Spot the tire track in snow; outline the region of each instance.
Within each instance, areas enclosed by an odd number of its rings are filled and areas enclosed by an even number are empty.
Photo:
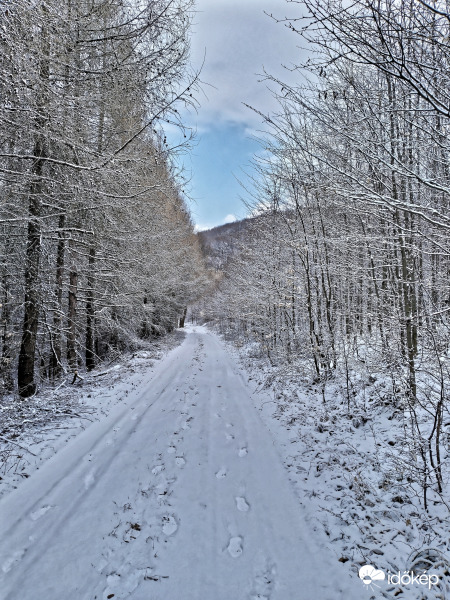
[[[0,526],[5,549],[0,554],[0,588],[9,600],[58,600],[67,596],[68,600],[102,600],[113,594],[115,599],[147,600],[151,598],[169,600],[294,600],[300,596],[307,598],[356,600],[361,595],[358,581],[358,595],[348,594],[333,571],[334,556],[315,550],[309,530],[302,524],[302,514],[272,440],[253,405],[250,392],[218,338],[201,330],[188,335],[184,344],[162,364],[156,381],[149,382],[132,406],[138,412],[130,415],[130,406],[71,442],[70,452],[56,454],[56,472],[46,466],[26,482],[27,497],[18,489],[19,506],[10,506],[11,522]],[[39,514],[48,505],[56,508]],[[40,515],[33,522],[31,514]],[[53,597],[47,592],[51,584]]]

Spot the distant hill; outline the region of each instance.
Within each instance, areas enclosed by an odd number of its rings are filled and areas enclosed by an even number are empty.
[[[240,221],[222,225],[208,230],[202,231],[197,234],[199,238],[201,247],[209,267],[223,272],[230,257],[237,252],[239,240],[248,228],[249,224],[253,219],[245,219]]]

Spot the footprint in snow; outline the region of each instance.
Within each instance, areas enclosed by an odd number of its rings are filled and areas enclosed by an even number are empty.
[[[230,441],[234,439],[234,435],[227,433],[226,434],[226,438],[229,442]]]
[[[226,423],[226,427],[229,428],[233,427],[233,424],[229,423]]]
[[[239,536],[235,536],[237,537],[232,537],[229,542],[227,549],[231,557],[235,558],[240,557],[243,551],[242,544],[242,538]]]
[[[185,466],[186,462],[186,460],[182,457],[176,457],[175,461],[177,466],[181,468]]]
[[[227,475],[227,471],[225,468],[221,468],[217,473],[216,471],[216,478],[218,479],[225,478]]]
[[[238,453],[239,457],[243,457],[247,455],[248,453],[248,449],[245,447],[241,447],[243,448],[240,448]]]
[[[85,489],[88,490],[92,485],[95,481],[95,470],[92,470],[84,477],[84,481]]]
[[[245,498],[243,497],[236,497],[235,500],[237,509],[242,512],[246,512],[248,511],[250,507]]]
[[[106,567],[110,563],[106,560],[107,559],[103,557],[99,562],[96,567],[96,571],[101,574]]]
[[[177,531],[178,527],[177,521],[175,519],[172,515],[165,515],[162,520],[163,522],[162,529],[165,535],[170,536],[174,534]]]
[[[117,587],[120,582],[120,575],[116,573],[113,573],[107,576],[107,582],[108,586],[113,587]],[[108,598],[111,596],[107,596]]]
[[[257,572],[254,582],[253,592],[249,600],[270,600],[275,583],[276,575],[276,565],[268,563],[258,574]]]
[[[152,470],[152,474],[155,475],[156,475],[162,472],[164,469],[165,468],[164,465],[156,465]]]
[[[8,573],[11,569],[15,563],[19,562],[23,557],[26,551],[24,548],[23,550],[17,551],[12,554],[3,564],[2,566],[2,570],[4,573]]]
[[[171,454],[175,453],[176,449],[176,447],[174,446],[169,446],[167,450],[168,453]]]
[[[35,521],[41,517],[50,510],[55,507],[51,505],[45,505],[47,506],[43,506],[30,514],[30,518],[34,521]]]

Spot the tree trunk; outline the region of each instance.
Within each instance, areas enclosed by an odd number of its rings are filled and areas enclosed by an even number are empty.
[[[31,168],[31,182],[29,196],[29,215],[27,237],[25,277],[25,300],[23,328],[18,367],[18,387],[20,396],[25,398],[34,394],[36,390],[36,385],[34,377],[34,370],[39,312],[39,274],[41,250],[41,197],[44,191],[43,169],[47,153],[46,148],[45,127],[47,120],[48,101],[47,88],[49,77],[49,41],[47,27],[43,24],[41,32],[41,56],[39,77],[40,81],[40,87],[36,107],[36,116],[34,120],[35,132],[35,138],[33,154],[36,158]],[[42,9],[45,14],[47,9],[43,5]],[[45,21],[47,15],[43,15]]]
[[[64,256],[65,254],[65,235],[64,231],[65,221],[65,215],[63,214],[59,217],[58,232],[58,241],[56,263],[56,287],[55,292],[56,300],[56,304],[53,321],[53,332],[51,338],[51,349],[50,372],[50,376],[54,378],[58,377],[61,372],[62,366],[61,360],[62,356],[62,350],[61,346],[62,340],[62,321],[63,309],[62,305],[63,285]]]
[[[71,372],[76,372],[78,367],[77,361],[76,344],[76,324],[77,302],[78,274],[74,264],[71,268],[69,278],[69,290],[68,313],[67,351],[67,359]]]
[[[179,326],[180,328],[184,328],[185,324],[185,321],[187,313],[187,307],[185,307],[183,311],[182,315],[179,320]]]
[[[95,336],[94,332],[95,328],[94,292],[94,276],[95,254],[95,247],[91,245],[89,252],[87,287],[86,318],[86,330],[85,351],[86,367],[89,372],[95,367],[95,353],[94,349],[95,341]]]
[[[2,285],[2,318],[1,322],[2,326],[1,355],[0,370],[3,383],[2,387],[4,392],[9,392],[13,390],[13,381],[11,360],[12,356],[11,349],[11,338],[12,340],[11,323],[10,292],[10,279],[8,272],[6,261],[6,257],[9,252],[9,242],[5,237],[5,253],[3,262]]]
[[[29,201],[29,217],[27,237],[25,281],[25,306],[22,338],[19,356],[18,371],[18,387],[20,396],[25,398],[35,394],[36,386],[34,379],[34,370],[39,310],[39,271],[41,251],[41,227],[40,223],[41,209],[40,197],[43,186],[41,178],[43,164],[43,160],[37,159],[33,169],[35,178],[31,186]],[[42,140],[37,140],[34,151],[36,156],[44,156]]]

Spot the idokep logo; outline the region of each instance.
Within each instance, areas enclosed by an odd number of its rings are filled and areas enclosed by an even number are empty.
[[[415,575],[413,571],[406,571],[402,573],[399,570],[399,572],[392,574],[389,571],[388,578],[388,582],[392,584],[399,584],[408,585],[413,584],[426,585],[430,590],[433,585],[437,585],[439,583],[439,579],[438,575],[434,574],[427,574],[426,571],[419,575]]]
[[[365,565],[359,569],[359,576],[364,584],[370,587],[372,584],[377,585],[373,582],[377,581],[381,581],[385,579],[385,573],[382,571],[377,569],[371,565]]]
[[[432,586],[439,584],[439,577],[435,574],[427,574],[426,571],[415,576],[414,571],[404,571],[403,573],[399,572],[395,573],[388,572],[387,581],[389,584],[400,585],[398,584],[409,585],[413,584],[424,585],[431,589]],[[374,585],[380,587],[374,582],[386,580],[386,576],[384,572],[375,568],[371,565],[363,565],[359,571],[359,576],[364,584],[368,586]]]

